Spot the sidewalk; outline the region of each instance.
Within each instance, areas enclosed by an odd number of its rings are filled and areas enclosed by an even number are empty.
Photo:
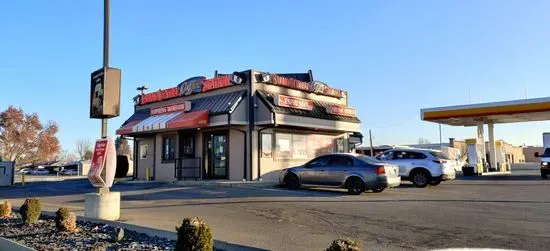
[[[154,181],[132,180],[129,179],[125,180],[118,180],[117,183],[120,184],[163,184],[180,186],[197,187],[231,187],[254,188],[264,188],[273,187],[279,184],[278,182],[272,181],[240,181],[218,180],[186,180],[164,181]]]

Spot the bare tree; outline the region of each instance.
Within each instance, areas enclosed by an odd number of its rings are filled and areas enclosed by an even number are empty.
[[[127,139],[123,137],[117,137],[115,141],[115,143],[117,155],[122,155],[129,156],[130,159],[132,159],[132,151]]]
[[[0,158],[10,161],[15,161],[21,164],[42,161],[49,161],[54,159],[58,154],[60,150],[60,145],[56,135],[58,131],[58,127],[56,123],[52,121],[48,121],[45,125],[41,123],[37,114],[25,114],[21,108],[17,108],[10,106],[4,111],[0,113]]]
[[[84,160],[91,159],[92,155],[88,156],[87,153],[92,151],[92,144],[90,140],[86,139],[78,139],[75,143],[76,148],[75,150],[78,156],[81,160]]]
[[[418,144],[429,144],[431,143],[428,139],[421,137],[418,139]]]
[[[76,154],[72,153],[67,150],[63,150],[58,156],[58,160],[61,162],[65,162],[65,163],[69,162],[73,162],[78,160],[78,156]]]

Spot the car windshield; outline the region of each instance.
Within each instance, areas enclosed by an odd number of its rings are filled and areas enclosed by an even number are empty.
[[[430,151],[430,154],[439,159],[450,159],[445,153],[436,151]]]
[[[375,164],[380,164],[385,163],[381,161],[372,157],[362,155],[357,157],[368,164],[377,165]]]
[[[546,148],[544,152],[541,156],[542,157],[550,157],[550,148]]]

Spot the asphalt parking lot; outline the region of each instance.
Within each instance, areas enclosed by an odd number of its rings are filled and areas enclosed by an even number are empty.
[[[379,193],[366,193],[360,196],[348,196],[344,190],[311,189],[293,191],[278,187],[260,188],[190,187],[153,184],[117,184],[114,189],[122,192],[122,221],[172,231],[182,218],[188,216],[201,216],[212,226],[216,239],[253,248],[273,250],[322,250],[328,246],[331,240],[341,236],[347,236],[361,240],[365,249],[394,250],[428,249],[462,247],[507,248],[527,250],[547,250],[550,243],[550,181],[539,179],[536,169],[516,170],[512,176],[476,177],[466,177],[434,187],[419,189],[406,182],[400,187]],[[62,206],[69,206],[79,214],[83,214],[83,194],[94,190],[84,179],[58,182],[30,183],[24,187],[0,188],[0,199],[8,199],[18,206],[25,197],[41,197],[46,210],[53,211]]]

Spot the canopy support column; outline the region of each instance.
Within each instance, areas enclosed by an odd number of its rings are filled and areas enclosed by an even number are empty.
[[[483,171],[484,161],[486,157],[485,143],[484,136],[484,123],[482,122],[478,122],[477,129],[477,143],[479,146],[479,154],[482,156],[477,156],[478,158],[478,169],[476,173],[482,173]]]
[[[490,160],[490,166],[494,169],[498,169],[496,151],[496,147],[494,137],[494,123],[490,122],[492,123],[488,123],[489,143],[489,147],[488,145],[489,150]]]

